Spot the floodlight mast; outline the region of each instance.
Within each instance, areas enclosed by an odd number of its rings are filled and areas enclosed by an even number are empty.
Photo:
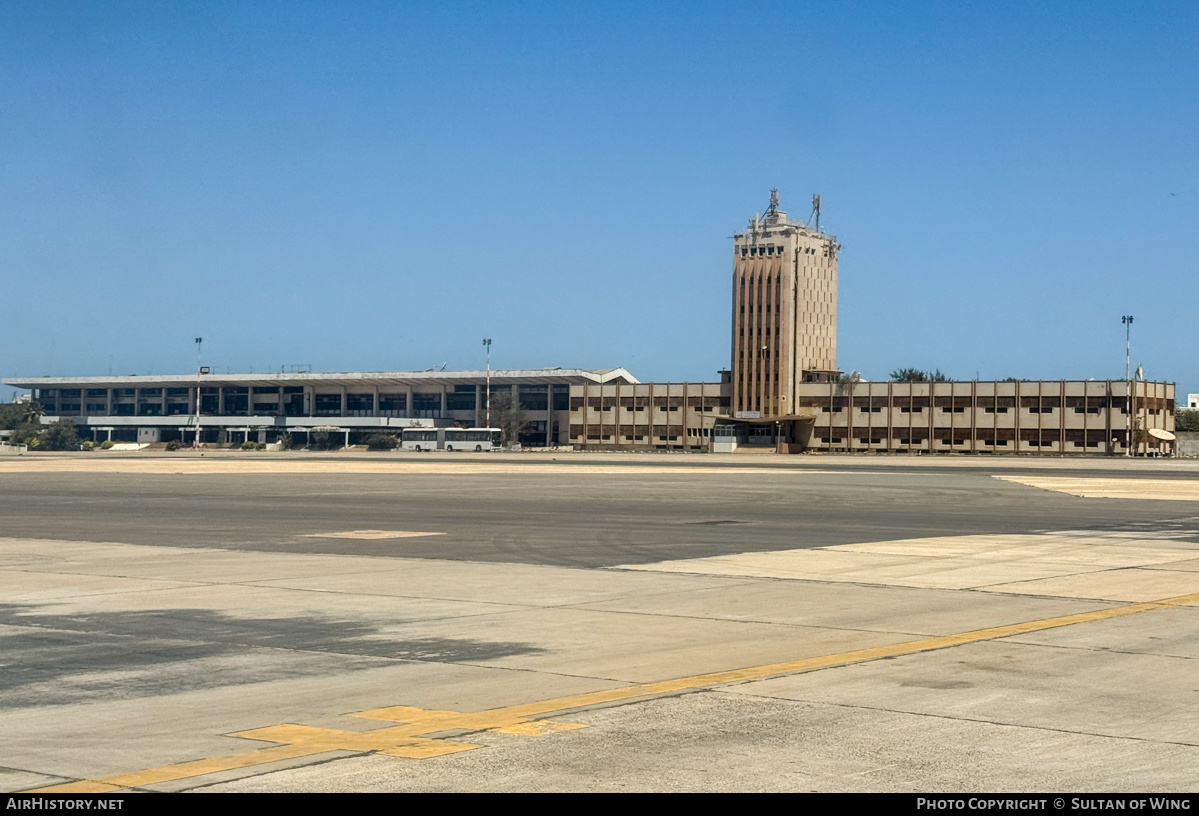
[[[196,337],[195,342],[197,349],[197,383],[195,391],[195,420],[193,448],[199,449],[200,445],[200,421],[201,385],[200,385],[202,373],[202,337]]]
[[[489,338],[484,338],[482,341],[486,351],[486,383],[485,406],[486,417],[485,421],[487,429],[491,427],[490,418],[490,346],[493,341]]]
[[[1124,315],[1121,320],[1126,329],[1126,435],[1126,456],[1132,457],[1133,453],[1133,442],[1132,438],[1133,424],[1133,386],[1131,377],[1130,354],[1130,330],[1134,319],[1133,315]]]

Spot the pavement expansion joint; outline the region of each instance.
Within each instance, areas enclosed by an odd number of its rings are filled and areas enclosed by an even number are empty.
[[[108,792],[131,789],[337,751],[367,752],[414,759],[424,759],[480,748],[478,744],[430,736],[445,731],[488,731],[534,737],[580,728],[582,724],[559,721],[554,717],[585,708],[616,705],[649,698],[673,695],[758,680],[943,649],[956,646],[1163,609],[1199,604],[1199,592],[1038,620],[770,664],[626,686],[474,712],[423,709],[411,706],[393,706],[357,712],[353,716],[398,724],[368,731],[350,731],[289,723],[237,732],[228,736],[277,743],[269,747],[76,782],[39,788],[32,792]]]
[[[1199,747],[1199,742],[1144,737],[1132,735],[1116,734],[1032,724],[1025,722],[1007,722],[999,720],[943,714],[881,706],[802,699],[794,697],[781,697],[768,694],[739,694],[740,697],[767,700],[777,703],[782,702],[868,711],[874,711],[916,717],[957,722],[965,722],[998,727],[1066,734],[1132,742],[1191,747]]]

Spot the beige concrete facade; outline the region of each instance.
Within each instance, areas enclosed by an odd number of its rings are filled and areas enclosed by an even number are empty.
[[[1033,381],[913,383],[861,382],[800,383],[797,419],[747,421],[730,416],[733,390],[732,383],[575,385],[571,387],[570,442],[580,448],[696,450],[725,451],[770,447],[782,451],[976,453],[1001,454],[1124,454],[1131,427],[1137,455],[1172,452],[1172,445],[1146,435],[1149,429],[1174,432],[1175,387],[1172,383],[1134,382],[1130,424],[1128,385],[1125,381]]]
[[[647,449],[709,451],[713,427],[719,417],[728,415],[730,408],[730,386],[726,383],[615,383],[572,385],[570,392],[570,443],[579,448]]]
[[[863,382],[803,384],[802,405],[820,411],[813,424],[795,423],[793,442],[808,450],[1052,454],[1125,453],[1131,427],[1137,454],[1170,451],[1170,445],[1147,435],[1148,429],[1174,431],[1175,387],[1173,383],[1133,382],[1131,406],[1127,381],[972,381],[936,383]]]
[[[836,370],[837,238],[788,219],[772,189],[769,210],[734,237],[731,370],[720,383],[681,384],[625,383],[571,385],[569,443],[580,448],[734,451],[739,450],[1025,454],[1123,454],[1131,438],[1138,454],[1171,452],[1172,443],[1149,435],[1148,430],[1174,431],[1175,392],[1172,383],[1109,381],[984,381],[925,383],[865,382],[839,377]]]
[[[828,371],[836,368],[837,270],[837,239],[790,219],[778,207],[777,191],[772,190],[770,207],[762,219],[755,215],[745,232],[734,235],[732,322],[732,358],[733,410],[737,415],[768,417],[794,415],[799,396],[799,386],[805,379],[804,371]]]

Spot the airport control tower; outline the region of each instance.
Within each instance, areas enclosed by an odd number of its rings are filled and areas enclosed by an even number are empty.
[[[836,374],[837,276],[838,239],[819,230],[820,196],[814,196],[812,216],[807,223],[789,220],[779,206],[777,190],[770,190],[770,205],[763,217],[755,214],[745,232],[734,235],[732,353],[733,415],[747,419],[788,418],[798,413],[800,383],[825,381]]]

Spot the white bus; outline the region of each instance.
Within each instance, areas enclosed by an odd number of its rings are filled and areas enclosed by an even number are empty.
[[[401,446],[402,450],[419,451],[437,450],[458,451],[475,451],[480,452],[498,449],[501,445],[501,430],[492,428],[441,428],[437,429],[409,428],[402,431]]]
[[[501,430],[492,428],[470,428],[466,429],[454,428],[446,428],[444,432],[445,449],[448,451],[461,450],[481,452],[497,449],[501,446]]]
[[[424,451],[442,449],[444,445],[444,429],[407,428],[402,431],[401,440],[401,450]]]

